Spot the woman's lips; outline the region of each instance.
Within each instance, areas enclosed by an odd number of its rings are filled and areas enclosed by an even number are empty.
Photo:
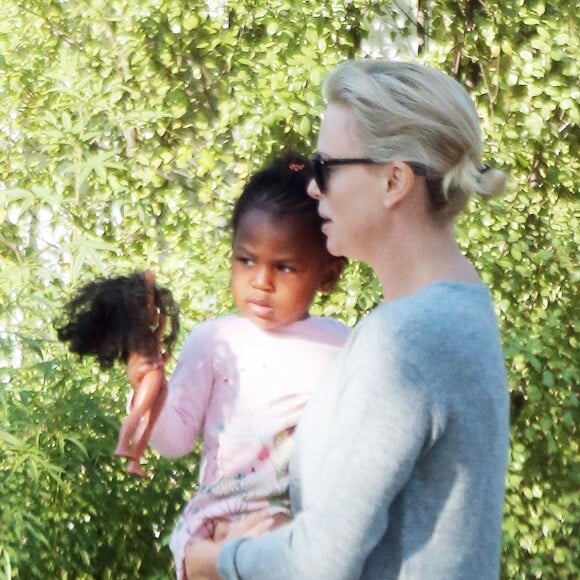
[[[324,234],[328,228],[328,226],[332,223],[329,217],[328,217],[322,213],[319,212],[320,217],[322,221],[321,230]]]

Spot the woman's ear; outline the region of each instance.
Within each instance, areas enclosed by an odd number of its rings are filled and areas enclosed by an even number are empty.
[[[408,193],[412,190],[415,180],[415,176],[409,165],[403,162],[396,162],[387,163],[384,168],[385,174],[385,189],[383,195],[383,204],[385,208],[392,209],[407,197]]]
[[[346,258],[342,257],[333,257],[328,260],[325,266],[319,289],[323,292],[331,292],[334,288],[343,271],[346,264]]]

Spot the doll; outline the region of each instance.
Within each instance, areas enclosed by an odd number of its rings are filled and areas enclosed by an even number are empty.
[[[95,356],[101,368],[110,368],[117,359],[126,364],[132,392],[130,410],[120,429],[118,441],[114,454],[128,459],[128,472],[136,476],[147,477],[140,464],[140,460],[148,444],[149,436],[166,398],[167,384],[164,365],[170,353],[179,329],[178,308],[169,290],[156,287],[153,271],[147,270],[130,275],[93,281],[83,286],[66,306],[67,322],[56,329],[59,340],[69,343],[70,350],[82,357],[86,355]],[[170,323],[169,333],[165,333],[168,319]]]

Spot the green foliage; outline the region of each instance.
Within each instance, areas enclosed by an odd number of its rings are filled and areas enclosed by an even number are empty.
[[[578,173],[578,37],[573,3],[435,1],[416,8],[401,12],[396,6],[369,0],[306,2],[247,0],[212,2],[173,0],[13,0],[0,2],[0,474],[0,575],[9,578],[158,578],[171,576],[172,565],[166,543],[175,517],[195,487],[197,454],[175,462],[147,455],[151,481],[131,480],[111,454],[123,414],[126,385],[121,368],[100,374],[93,364],[68,356],[51,327],[73,287],[101,273],[111,274],[151,266],[181,304],[184,333],[198,321],[233,309],[229,289],[229,213],[246,177],[282,147],[312,152],[322,105],[320,86],[326,71],[339,61],[369,51],[403,54],[417,46],[419,58],[454,74],[471,89],[483,122],[488,160],[509,170],[513,180],[507,197],[489,204],[475,204],[459,225],[461,243],[491,286],[503,331],[512,395],[512,448],[504,530],[503,575],[507,578],[577,578],[578,524],[573,502],[578,486],[578,305],[578,204],[574,178]],[[351,326],[381,299],[379,286],[366,266],[351,262],[337,292],[316,302],[315,312],[338,315]]]
[[[1,257],[0,300],[0,510],[0,577],[116,578],[169,577],[172,567],[167,539],[176,516],[195,487],[197,454],[176,463],[148,454],[151,481],[134,481],[111,455],[124,408],[126,385],[121,368],[100,374],[90,360],[80,364],[56,340],[52,324],[74,287],[95,276],[151,266],[180,302],[185,333],[196,321],[233,309],[229,291],[229,212],[247,176],[282,147],[311,151],[321,102],[319,87],[325,71],[355,49],[362,11],[372,3],[355,2],[346,10],[339,2],[301,12],[290,2],[185,3],[176,0],[128,2],[19,0],[0,4],[1,137],[0,188]],[[371,304],[345,288],[318,303],[317,311],[334,312],[343,298],[349,304],[343,315],[354,323],[361,300],[368,310]]]
[[[155,479],[148,481],[132,480],[111,458],[111,443],[115,438],[118,427],[118,409],[122,407],[118,388],[106,389],[106,377],[96,375],[88,365],[70,364],[53,360],[28,370],[27,377],[40,388],[8,393],[10,397],[6,425],[19,437],[7,436],[2,446],[2,550],[14,576],[27,578],[38,577],[132,577],[169,565],[169,556],[154,520],[146,516],[154,509],[157,518],[174,518],[184,499],[185,491],[166,483],[179,478],[191,484],[191,477],[186,466],[157,464]],[[140,545],[141,550],[127,548]]]

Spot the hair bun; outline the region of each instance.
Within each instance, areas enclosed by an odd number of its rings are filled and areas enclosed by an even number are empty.
[[[480,170],[479,178],[475,192],[482,197],[496,197],[502,195],[506,187],[508,178],[506,173],[499,169],[494,167],[487,166],[484,172]]]

